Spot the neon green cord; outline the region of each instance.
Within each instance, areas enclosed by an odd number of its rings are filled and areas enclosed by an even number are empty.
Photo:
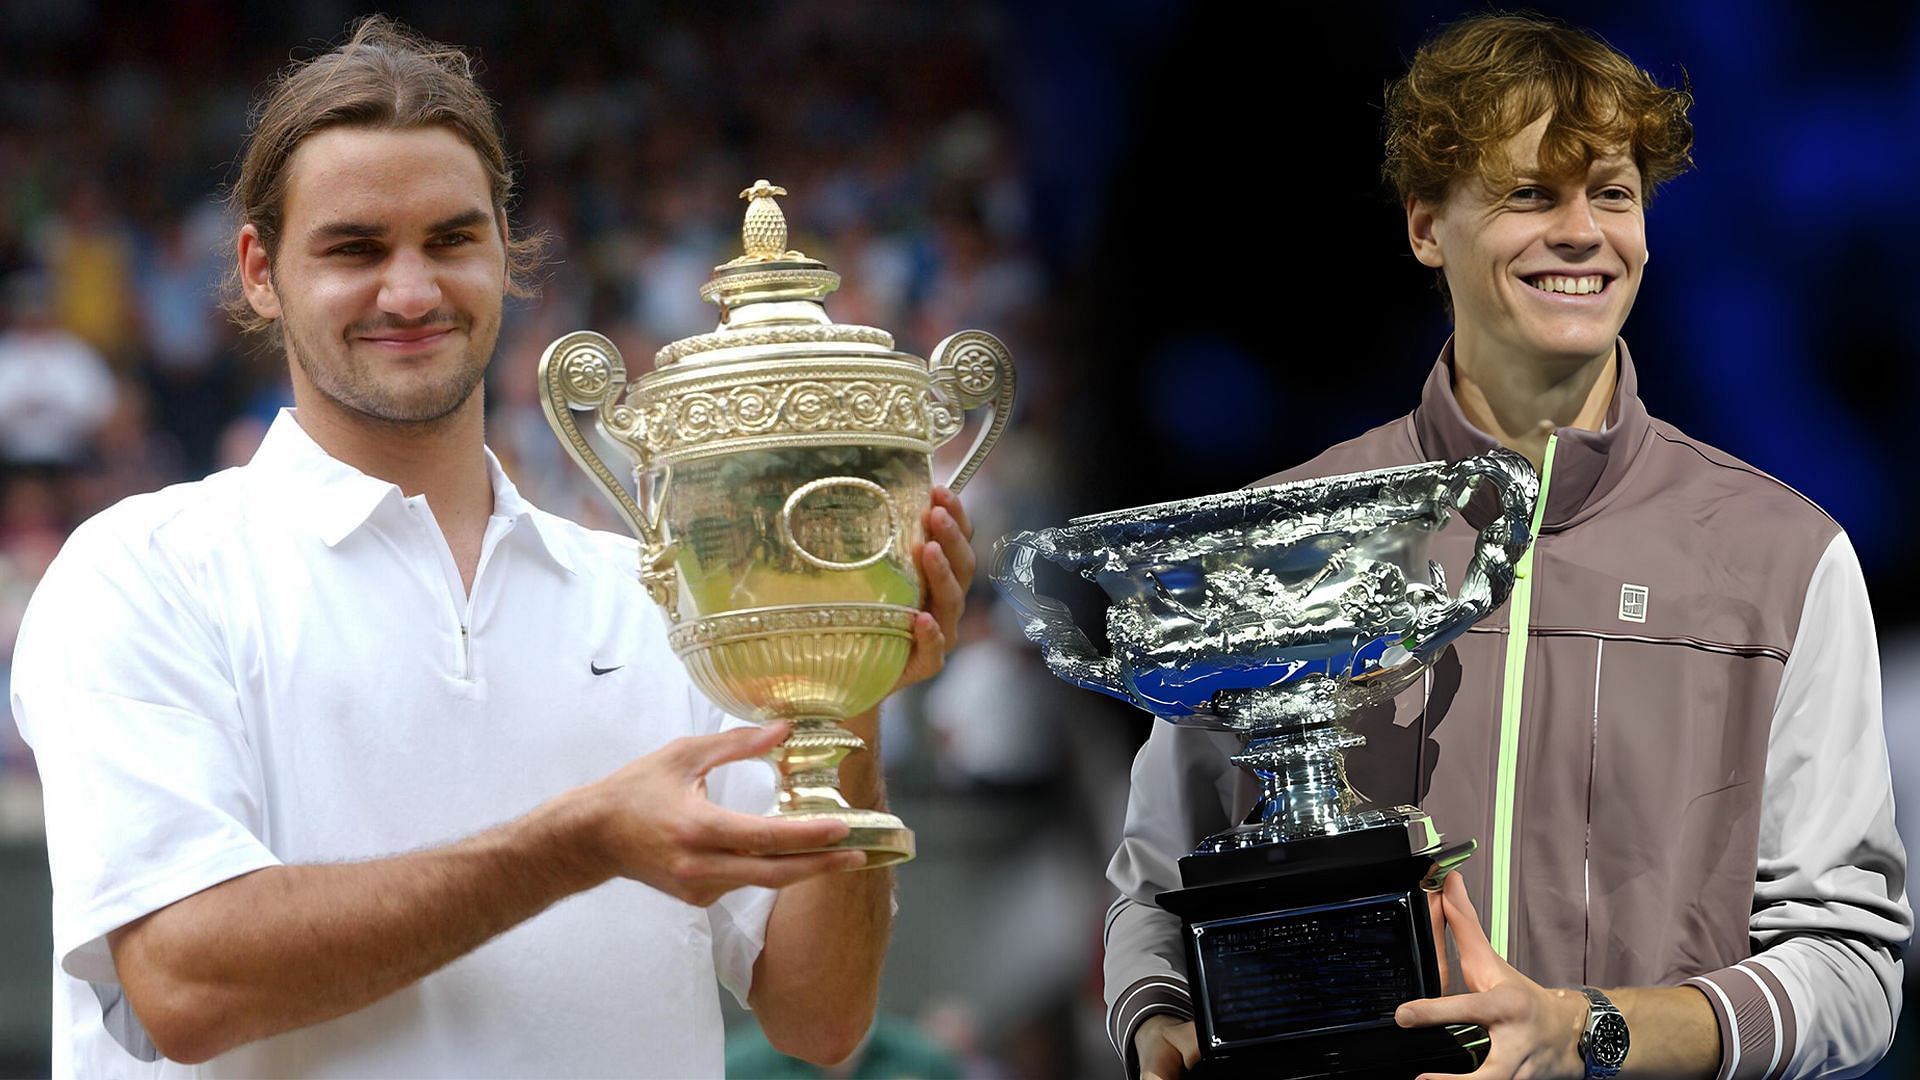
[[[1494,832],[1491,860],[1490,941],[1495,953],[1506,959],[1510,942],[1513,821],[1519,736],[1532,598],[1532,568],[1539,541],[1558,435],[1549,435],[1544,454],[1538,496],[1531,523],[1532,542],[1515,567],[1515,583],[1511,596],[1494,805]]]

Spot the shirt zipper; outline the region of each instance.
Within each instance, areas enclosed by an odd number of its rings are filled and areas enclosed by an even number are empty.
[[[480,582],[499,540],[512,528],[511,524],[496,532],[495,519],[490,518],[483,541],[482,551],[475,570],[472,589],[463,585],[450,546],[425,503],[411,504],[422,517],[421,524],[437,543],[441,553],[443,575],[454,603],[459,633],[459,651],[456,678],[463,681],[473,681],[472,648],[472,627],[475,601]]]
[[[494,523],[490,520],[480,557],[476,565],[472,587],[456,599],[460,612],[460,637],[461,651],[459,679],[471,682],[473,676],[472,649],[472,627],[476,601],[481,581],[500,540],[512,527],[510,523],[496,535]],[[446,547],[449,567],[453,567],[451,549]],[[455,567],[452,582],[457,586],[460,581]]]
[[[1541,530],[1558,436],[1549,434],[1543,457],[1538,495],[1531,522],[1531,544],[1515,567],[1515,585],[1511,595],[1495,785],[1489,938],[1494,951],[1504,959],[1509,955],[1511,919],[1511,887],[1513,852],[1513,823],[1519,736],[1533,592],[1532,572],[1541,537]]]

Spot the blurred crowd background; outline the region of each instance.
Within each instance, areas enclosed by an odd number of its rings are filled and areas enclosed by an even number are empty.
[[[1447,326],[1377,178],[1380,90],[1423,36],[1472,4],[1371,2],[1307,17],[1287,7],[1124,0],[1101,3],[540,3],[470,0],[385,7],[426,34],[475,49],[517,155],[518,221],[557,238],[541,298],[512,306],[488,380],[489,441],[524,491],[550,510],[613,527],[548,430],[534,394],[534,362],[553,336],[587,326],[612,335],[634,369],[666,342],[713,328],[697,290],[712,266],[738,253],[739,190],[759,176],[785,186],[794,244],[844,275],[827,308],[837,321],[883,326],[918,355],[962,327],[992,330],[1016,353],[1022,392],[1014,422],[967,496],[983,559],[995,537],[1081,513],[1238,486],[1409,409]],[[1910,553],[1919,488],[1902,450],[1920,370],[1908,324],[1920,222],[1908,181],[1920,168],[1920,20],[1906,7],[1762,2],[1673,5],[1627,1],[1600,10],[1535,5],[1593,27],[1664,80],[1693,83],[1699,168],[1656,199],[1649,214],[1654,266],[1628,329],[1651,411],[1784,479],[1823,504],[1853,534],[1877,605],[1899,790],[1920,801],[1920,579]],[[122,497],[244,462],[288,395],[283,358],[247,352],[212,300],[232,243],[222,204],[255,90],[283,64],[326,47],[362,9],[336,2],[10,0],[0,6],[0,693],[22,609],[72,526]],[[1147,721],[1049,678],[981,578],[957,653],[941,680],[890,706],[883,743],[896,803],[923,848],[899,876],[901,910],[869,1069],[892,1060],[903,1075],[1098,1076],[1115,1067],[1102,1030],[1098,937],[1131,756]],[[0,1073],[32,1075],[47,1068],[47,884],[33,760],[9,725],[0,725]],[[745,1026],[733,1051],[744,1076],[770,1069]],[[1916,1066],[1908,1035],[1882,1073]]]

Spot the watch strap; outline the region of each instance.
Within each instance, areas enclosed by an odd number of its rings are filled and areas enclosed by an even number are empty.
[[[1579,1051],[1584,1063],[1587,1080],[1610,1080],[1618,1075],[1625,1062],[1629,1041],[1624,1015],[1605,993],[1595,988],[1582,986],[1581,991],[1589,1001],[1587,1020],[1579,1041]],[[1612,1044],[1618,1042],[1618,1053],[1612,1052]]]

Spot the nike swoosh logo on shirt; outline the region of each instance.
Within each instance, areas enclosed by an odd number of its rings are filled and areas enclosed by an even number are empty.
[[[595,663],[590,661],[590,669],[593,675],[600,676],[614,672],[621,669],[624,665],[603,668]]]

